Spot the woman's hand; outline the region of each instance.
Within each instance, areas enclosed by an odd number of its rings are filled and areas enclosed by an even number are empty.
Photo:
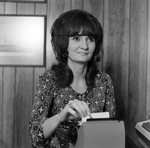
[[[62,122],[68,119],[80,118],[85,117],[89,115],[90,117],[90,111],[88,105],[88,104],[83,101],[76,100],[73,100],[69,101],[65,108],[58,114],[60,121]]]

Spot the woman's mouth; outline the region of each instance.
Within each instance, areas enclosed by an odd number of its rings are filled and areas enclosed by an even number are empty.
[[[86,52],[78,52],[79,54],[84,55],[88,55],[90,53]]]

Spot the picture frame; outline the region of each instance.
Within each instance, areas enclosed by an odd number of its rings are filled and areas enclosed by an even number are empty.
[[[29,2],[27,3],[34,2],[43,3],[47,3],[47,0],[0,0],[0,2]]]
[[[0,15],[0,66],[32,66],[44,67],[46,64],[46,16],[44,15]]]

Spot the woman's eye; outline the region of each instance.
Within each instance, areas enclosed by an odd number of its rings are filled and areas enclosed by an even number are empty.
[[[79,36],[74,36],[76,37],[72,37],[72,40],[77,41],[81,40],[80,39]]]
[[[93,42],[95,42],[95,39],[92,37],[88,37],[88,41]]]

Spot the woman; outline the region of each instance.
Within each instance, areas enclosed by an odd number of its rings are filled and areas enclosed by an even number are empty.
[[[99,54],[102,48],[103,34],[102,28],[100,24],[96,18],[92,15],[82,10],[71,10],[60,15],[55,21],[51,29],[52,45],[58,63],[53,65],[51,69],[45,72],[40,78],[39,82],[35,96],[35,100],[33,106],[29,129],[32,141],[33,147],[52,148],[68,148],[70,143],[75,143],[76,137],[76,129],[79,128],[79,122],[82,117],[90,116],[91,113],[98,112],[109,112],[111,118],[115,117],[115,112],[116,108],[114,95],[114,91],[112,83],[110,76],[103,72],[97,69],[96,63],[99,58]]]

